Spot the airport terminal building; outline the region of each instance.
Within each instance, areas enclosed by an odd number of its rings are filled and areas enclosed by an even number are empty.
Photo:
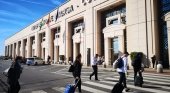
[[[47,61],[48,54],[55,63],[59,62],[63,56],[65,58],[65,62],[68,63],[69,57],[74,59],[80,52],[82,55],[82,63],[87,66],[91,64],[91,61],[95,54],[98,54],[105,57],[105,62],[107,66],[110,66],[115,59],[124,52],[127,51],[130,53],[135,51],[138,52],[142,52],[144,55],[143,61],[144,61],[146,67],[152,67],[151,57],[156,54],[156,60],[162,62],[164,68],[169,68],[170,64],[169,58],[170,48],[170,12],[170,0],[68,0],[63,4],[44,16],[33,23],[7,39],[6,38],[5,45],[5,55],[14,57],[18,55],[28,58],[34,56],[40,57]],[[130,57],[129,59],[129,65],[131,65]]]

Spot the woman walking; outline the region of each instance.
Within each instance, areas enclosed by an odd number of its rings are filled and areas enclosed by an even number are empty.
[[[75,79],[75,85],[76,83],[75,90],[76,88],[77,87],[78,87],[79,93],[81,93],[81,71],[82,67],[81,58],[81,54],[79,54],[76,58],[76,59],[73,65],[74,65],[74,68],[73,75]]]
[[[15,60],[12,64],[8,72],[8,82],[9,86],[8,93],[19,93],[20,87],[19,81],[18,81],[20,77],[20,75],[22,72],[22,68],[20,64],[22,61],[22,57],[18,56],[17,56]]]

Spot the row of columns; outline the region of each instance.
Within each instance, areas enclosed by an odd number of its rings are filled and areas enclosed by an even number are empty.
[[[27,38],[21,40],[5,46],[5,56],[8,56],[14,58],[17,56],[19,56],[26,57],[26,58],[35,56],[40,57],[45,59],[45,55],[43,55],[45,51],[43,51],[43,48],[47,49],[45,48],[49,46],[46,46],[42,47],[42,41],[43,43],[42,38],[45,36],[41,35],[45,33],[45,32],[40,33],[36,32],[35,34],[31,36],[27,36]],[[48,32],[47,30],[47,34],[50,35],[49,31]],[[48,44],[43,44],[46,45],[50,45]],[[35,43],[33,42],[34,40],[35,42]],[[49,36],[47,36],[49,37],[51,36]],[[47,38],[46,40],[48,40]]]
[[[35,56],[40,57],[42,56],[40,50],[41,52],[41,40],[39,39],[43,38],[39,36],[41,35],[37,32],[35,35],[36,36],[31,36],[31,37],[29,36],[26,38],[16,42],[12,44],[6,45],[5,48],[5,56],[8,56],[14,58],[17,56],[27,57],[25,58]],[[34,45],[33,40],[35,40],[35,48],[33,48],[33,43]],[[33,53],[33,49],[34,49],[35,53]],[[36,38],[33,38],[34,37]]]

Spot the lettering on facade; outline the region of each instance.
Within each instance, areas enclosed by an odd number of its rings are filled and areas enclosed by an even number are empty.
[[[65,9],[61,11],[58,10],[56,16],[56,22],[57,20],[57,19],[66,15],[72,12],[73,11],[74,11],[73,5],[69,6],[71,7],[68,7]]]
[[[66,15],[72,12],[73,11],[74,11],[73,5],[69,6],[71,7],[68,7],[65,9],[61,11],[57,10],[57,14],[56,15],[52,15],[51,14],[50,19],[49,18],[45,19],[42,19],[42,21],[33,26],[32,26],[31,30],[35,30],[39,28],[42,29],[40,28],[46,24],[49,24],[51,22],[55,21],[54,20],[54,17],[56,22],[57,20],[57,19]],[[49,20],[50,20],[49,23],[47,23],[48,21]]]
[[[54,21],[54,16],[52,15],[47,19],[42,19],[41,22],[37,23],[36,25],[32,26],[31,30],[35,30],[39,28],[41,29],[41,27],[45,25],[45,23],[46,25],[49,19],[49,21],[48,25],[49,23]]]
[[[85,5],[92,2],[93,1],[95,0],[81,0],[81,2],[84,6]]]

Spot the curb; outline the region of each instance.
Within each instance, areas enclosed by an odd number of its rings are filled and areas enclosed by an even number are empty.
[[[170,76],[170,70],[168,69],[164,69],[163,71],[165,72],[161,73],[157,73],[155,69],[147,68],[145,68],[144,73],[151,73],[161,75],[166,75]],[[103,65],[99,65],[98,68],[98,69],[106,71],[115,72],[116,72],[116,70],[110,67],[106,68],[103,67]],[[53,65],[60,66],[64,66],[67,67],[71,65],[65,64],[67,65],[63,64],[50,64]],[[88,69],[93,67],[90,66],[84,66],[82,68]],[[129,69],[128,72],[133,73],[133,69]]]

